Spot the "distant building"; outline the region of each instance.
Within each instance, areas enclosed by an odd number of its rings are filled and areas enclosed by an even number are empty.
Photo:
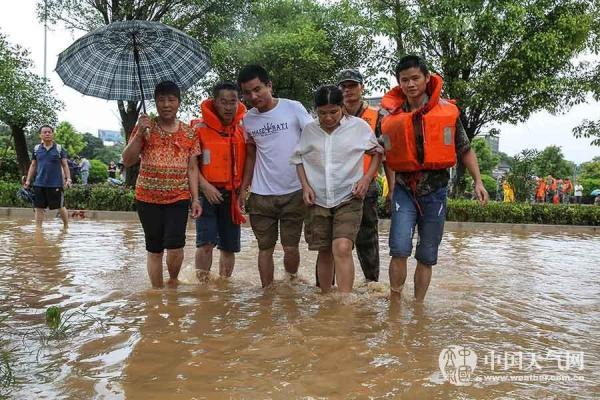
[[[98,129],[98,137],[103,140],[104,145],[124,144],[125,140],[121,132],[120,131],[104,130]]]
[[[493,136],[487,135],[483,137],[486,142],[494,155],[499,153],[499,137],[497,136]]]

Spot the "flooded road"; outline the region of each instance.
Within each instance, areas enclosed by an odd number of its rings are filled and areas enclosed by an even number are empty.
[[[300,282],[289,283],[284,276],[281,251],[276,252],[276,286],[263,292],[256,267],[256,243],[249,228],[243,228],[242,246],[231,281],[213,280],[205,286],[193,282],[194,232],[190,224],[182,280],[188,282],[175,289],[151,290],[146,272],[143,233],[138,222],[74,221],[65,233],[57,221],[47,221],[42,232],[36,231],[32,220],[0,218],[0,343],[3,354],[0,370],[5,376],[8,367],[15,380],[0,392],[14,399],[366,399],[370,398],[403,399],[556,399],[597,398],[600,394],[600,237],[584,233],[518,233],[497,229],[447,229],[424,306],[415,305],[412,300],[414,260],[409,261],[409,275],[402,300],[389,301],[387,283],[387,229],[381,234],[382,284],[365,286],[357,263],[356,296],[350,304],[343,304],[334,296],[321,296],[313,284],[315,253],[306,251],[306,243],[301,243]],[[450,363],[472,379],[464,385],[448,382],[442,370],[449,367],[447,348],[460,345],[463,352]],[[47,326],[45,312],[51,305],[63,309],[63,326],[53,329]],[[477,357],[475,370],[463,369],[475,365],[460,357],[467,351]]]

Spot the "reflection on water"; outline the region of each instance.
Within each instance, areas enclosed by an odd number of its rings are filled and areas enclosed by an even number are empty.
[[[58,224],[48,223],[40,233],[29,220],[0,219],[0,318],[9,317],[0,327],[0,345],[13,350],[13,367],[19,383],[9,396],[20,399],[45,398],[171,399],[410,398],[420,399],[571,398],[592,398],[599,395],[600,373],[600,280],[597,269],[600,239],[589,234],[514,233],[497,230],[447,230],[425,305],[419,307],[411,302],[412,282],[407,282],[403,300],[387,298],[387,231],[381,235],[383,284],[368,288],[359,282],[353,303],[343,304],[334,296],[321,296],[313,285],[315,254],[303,250],[299,283],[289,284],[284,278],[281,252],[276,253],[276,286],[263,292],[255,266],[256,244],[249,229],[243,229],[242,247],[246,250],[238,256],[234,276],[230,281],[214,280],[207,285],[183,284],[176,289],[150,290],[145,268],[145,254],[141,226],[128,222],[73,222],[66,232]],[[444,381],[438,366],[439,351],[451,345],[466,345],[479,355],[476,372],[491,374],[483,358],[489,351],[547,355],[549,350],[585,351],[584,368],[561,371],[547,360],[536,374],[581,374],[583,382],[490,382],[458,387]],[[50,306],[60,306],[66,313],[84,310],[102,324],[77,324],[66,339],[42,340],[46,327],[43,313]],[[192,280],[194,231],[190,228],[182,278]],[[525,374],[515,366],[503,374]],[[73,313],[73,324],[83,317]]]

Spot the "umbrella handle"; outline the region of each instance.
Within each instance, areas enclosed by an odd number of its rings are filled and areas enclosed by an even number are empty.
[[[135,32],[132,32],[133,48],[134,56],[134,60],[136,64],[136,69],[138,77],[138,82],[142,98],[141,101],[144,114],[146,114],[145,99],[144,93],[141,76],[141,70],[140,63],[139,52],[136,39]]]

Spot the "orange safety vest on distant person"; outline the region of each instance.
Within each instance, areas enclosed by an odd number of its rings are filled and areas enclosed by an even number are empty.
[[[237,201],[237,190],[241,185],[243,176],[246,153],[244,134],[241,121],[246,111],[245,106],[240,103],[236,114],[231,124],[226,126],[222,124],[214,109],[213,99],[206,99],[201,105],[202,119],[192,121],[193,126],[199,138],[202,149],[202,155],[200,159],[200,170],[203,176],[215,187],[231,191],[231,206],[232,220],[237,224],[245,222]]]
[[[437,170],[449,168],[456,164],[457,158],[455,146],[456,124],[460,113],[457,106],[450,101],[440,98],[443,83],[441,77],[432,74],[426,90],[429,97],[428,102],[420,108],[412,112],[406,112],[403,107],[407,100],[400,87],[395,87],[382,98],[382,106],[391,113],[383,119],[381,129],[386,149],[385,156],[386,163],[392,170],[402,172],[410,172],[426,170]],[[423,158],[422,162],[418,159],[417,152],[416,135],[414,121],[421,121],[423,140]]]

